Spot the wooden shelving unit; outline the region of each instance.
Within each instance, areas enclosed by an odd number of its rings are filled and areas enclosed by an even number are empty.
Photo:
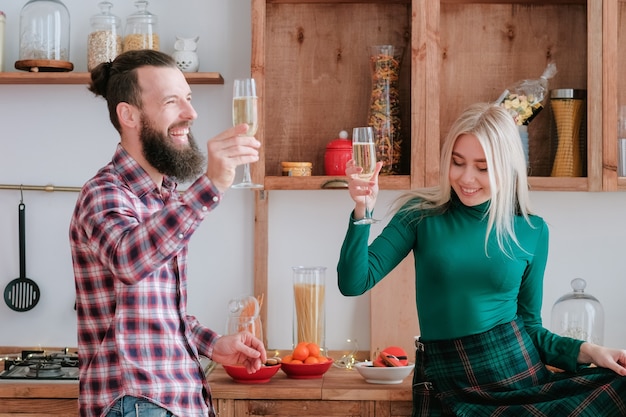
[[[405,172],[397,176],[381,177],[381,189],[406,190],[438,184],[439,178],[439,150],[450,125],[466,106],[477,101],[495,101],[506,88],[521,80],[540,77],[549,61],[555,61],[558,72],[548,83],[548,89],[571,88],[587,90],[585,155],[586,171],[583,177],[550,177],[556,145],[553,137],[549,98],[544,101],[545,108],[529,126],[530,146],[530,186],[532,190],[555,191],[597,191],[626,188],[626,180],[616,178],[617,150],[606,151],[607,144],[616,144],[617,69],[626,65],[618,65],[618,34],[624,22],[624,2],[616,0],[589,1],[585,0],[406,0],[402,1],[306,0],[252,0],[252,74],[257,79],[260,101],[260,126],[257,136],[263,144],[260,161],[252,165],[253,182],[265,184],[265,191],[256,192],[255,233],[255,293],[267,293],[268,220],[268,201],[272,190],[318,190],[337,178],[323,176],[323,157],[326,145],[340,132],[365,123],[371,84],[368,63],[368,46],[385,43],[406,48],[400,73]],[[409,292],[413,273],[412,259],[407,259],[394,272],[393,284],[374,289],[371,296],[371,350],[380,343],[409,345],[413,335],[397,332],[384,324],[407,316],[405,327],[414,329],[415,302],[390,302],[395,294]],[[313,176],[306,178],[281,177],[280,161],[309,161],[313,163]]]
[[[51,84],[79,85],[88,83],[91,75],[87,72],[2,72],[0,75],[0,84],[36,84],[38,85]],[[224,84],[224,80],[221,74],[214,72],[199,72],[195,73],[184,73],[189,84]]]

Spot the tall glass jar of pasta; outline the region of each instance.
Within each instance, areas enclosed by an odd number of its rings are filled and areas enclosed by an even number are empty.
[[[377,160],[384,162],[380,174],[400,174],[401,150],[401,126],[399,88],[399,77],[403,48],[390,45],[377,45],[370,47],[370,60],[372,87],[368,117],[368,125],[374,129],[377,156]]]
[[[294,311],[293,320],[293,342],[294,348],[299,342],[316,343],[322,351],[326,351],[325,340],[325,273],[326,267],[310,267],[298,266],[293,268],[293,274]]]

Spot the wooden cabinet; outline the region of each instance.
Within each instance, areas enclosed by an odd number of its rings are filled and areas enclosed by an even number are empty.
[[[281,370],[266,384],[240,384],[233,381],[220,366],[209,377],[214,404],[220,417],[259,416],[285,417],[290,416],[338,417],[342,416],[393,417],[410,416],[412,411],[411,392],[411,375],[398,385],[382,385],[366,383],[356,371],[332,368],[320,379],[299,380],[289,379]]]
[[[586,148],[586,176],[577,178],[549,177],[556,147],[550,132],[552,123],[549,99],[545,100],[546,108],[529,126],[531,145],[530,181],[533,189],[595,191],[602,190],[603,95],[615,95],[616,89],[608,90],[603,85],[603,68],[612,62],[603,52],[603,30],[616,25],[617,1],[556,0],[540,2],[535,0],[483,1],[461,0],[365,0],[252,0],[252,73],[259,85],[261,122],[257,136],[263,142],[262,160],[252,166],[254,181],[266,184],[264,189],[319,189],[329,178],[324,176],[323,158],[326,145],[342,130],[366,124],[370,90],[369,45],[388,43],[405,48],[400,75],[400,94],[402,105],[403,175],[381,177],[381,186],[386,189],[406,189],[437,184],[439,169],[439,147],[452,122],[468,104],[478,101],[494,101],[508,87],[520,80],[539,77],[550,60],[556,63],[558,72],[549,82],[549,88],[587,89]],[[281,176],[280,161],[309,161],[313,163],[313,178],[286,178]],[[608,13],[615,9],[604,28],[603,13]],[[617,36],[613,36],[613,47],[617,50]]]
[[[604,0],[603,5],[603,12],[604,24],[602,33],[603,39],[602,47],[603,65],[603,98],[602,109],[604,133],[603,138],[603,187],[604,191],[626,190],[626,177],[618,177],[617,168],[618,164],[617,135],[618,107],[626,105],[626,83],[622,74],[626,67],[626,3],[622,0]]]
[[[626,66],[626,53],[618,53],[623,24],[624,2],[616,0],[593,1],[581,0],[482,0],[252,0],[252,74],[257,79],[260,101],[260,127],[257,135],[263,144],[260,161],[252,165],[253,181],[265,184],[265,190],[256,192],[255,259],[255,293],[267,293],[268,200],[271,190],[320,189],[332,178],[324,176],[323,157],[326,145],[342,130],[366,123],[371,84],[368,59],[368,46],[386,43],[405,47],[400,75],[404,168],[401,175],[380,177],[381,189],[402,190],[437,184],[439,173],[439,148],[452,122],[467,105],[479,101],[495,101],[506,88],[521,80],[540,77],[550,60],[556,63],[558,72],[549,82],[548,89],[569,88],[588,90],[584,126],[585,174],[581,177],[550,177],[556,147],[549,98],[545,102],[545,109],[530,123],[530,185],[532,190],[589,191],[626,189],[626,179],[617,179],[616,110],[619,90],[620,103],[626,104],[626,89],[618,83],[617,70]],[[375,340],[389,317],[414,313],[414,304],[401,305],[387,302],[407,281],[406,274],[412,274],[412,266],[403,265],[394,284],[372,292],[372,352],[379,340],[406,345],[415,333],[386,334],[384,338]],[[308,161],[313,163],[313,177],[281,177],[280,161]],[[382,306],[396,305],[394,312]]]
[[[344,416],[391,417],[410,416],[412,407],[411,388],[412,375],[406,378],[402,384],[392,385],[369,384],[354,370],[332,368],[322,378],[305,380],[289,379],[281,370],[266,384],[242,384],[234,382],[219,365],[209,376],[214,404],[220,417],[263,416],[285,417],[289,416],[334,417]],[[33,417],[78,417],[78,382],[4,381],[0,383],[0,417],[16,416]]]
[[[63,382],[27,381],[20,381],[2,380],[0,384],[0,417],[16,416],[33,417],[78,417],[78,381]]]
[[[290,379],[280,370],[267,384],[240,384],[233,381],[226,373],[220,365],[209,376],[213,400],[220,417],[261,416],[284,417],[288,416],[335,417],[343,416],[392,417],[411,416],[411,374],[399,385],[387,385],[369,384],[354,370],[331,368],[323,378],[302,380]],[[0,417],[18,416],[31,417],[78,417],[78,382],[4,381],[0,383]]]
[[[261,161],[252,165],[253,181],[263,183],[266,189],[318,189],[331,178],[324,176],[324,156],[326,145],[338,136],[339,131],[366,124],[371,90],[371,79],[369,63],[369,45],[389,43],[404,48],[399,89],[402,105],[404,175],[382,177],[381,182],[386,189],[407,189],[417,185],[422,176],[417,174],[424,161],[424,153],[416,153],[411,158],[411,149],[417,149],[411,138],[419,137],[413,130],[411,110],[418,107],[419,95],[411,94],[412,64],[411,41],[412,6],[410,1],[294,1],[252,0],[252,74],[257,81],[260,104],[260,128],[256,136],[263,143]],[[280,165],[284,161],[307,161],[313,163],[313,177],[297,178],[282,177]]]

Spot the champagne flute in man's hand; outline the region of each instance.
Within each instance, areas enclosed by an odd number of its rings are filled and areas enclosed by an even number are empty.
[[[235,126],[245,122],[248,126],[247,136],[255,136],[258,126],[258,112],[257,103],[258,99],[256,93],[255,80],[251,78],[235,79],[233,89],[233,125]],[[250,170],[249,164],[244,164],[244,173],[242,182],[232,185],[232,188],[262,188],[262,184],[256,184],[251,181]]]

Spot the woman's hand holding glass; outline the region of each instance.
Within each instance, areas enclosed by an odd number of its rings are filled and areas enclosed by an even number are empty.
[[[371,213],[375,205],[379,189],[378,182],[379,173],[382,167],[382,162],[377,162],[375,169],[372,175],[369,179],[364,179],[359,176],[364,169],[356,166],[355,161],[352,159],[347,162],[345,171],[348,181],[348,189],[351,197],[355,203],[354,215],[355,223],[370,218],[369,222],[376,222],[377,220],[371,219]]]

